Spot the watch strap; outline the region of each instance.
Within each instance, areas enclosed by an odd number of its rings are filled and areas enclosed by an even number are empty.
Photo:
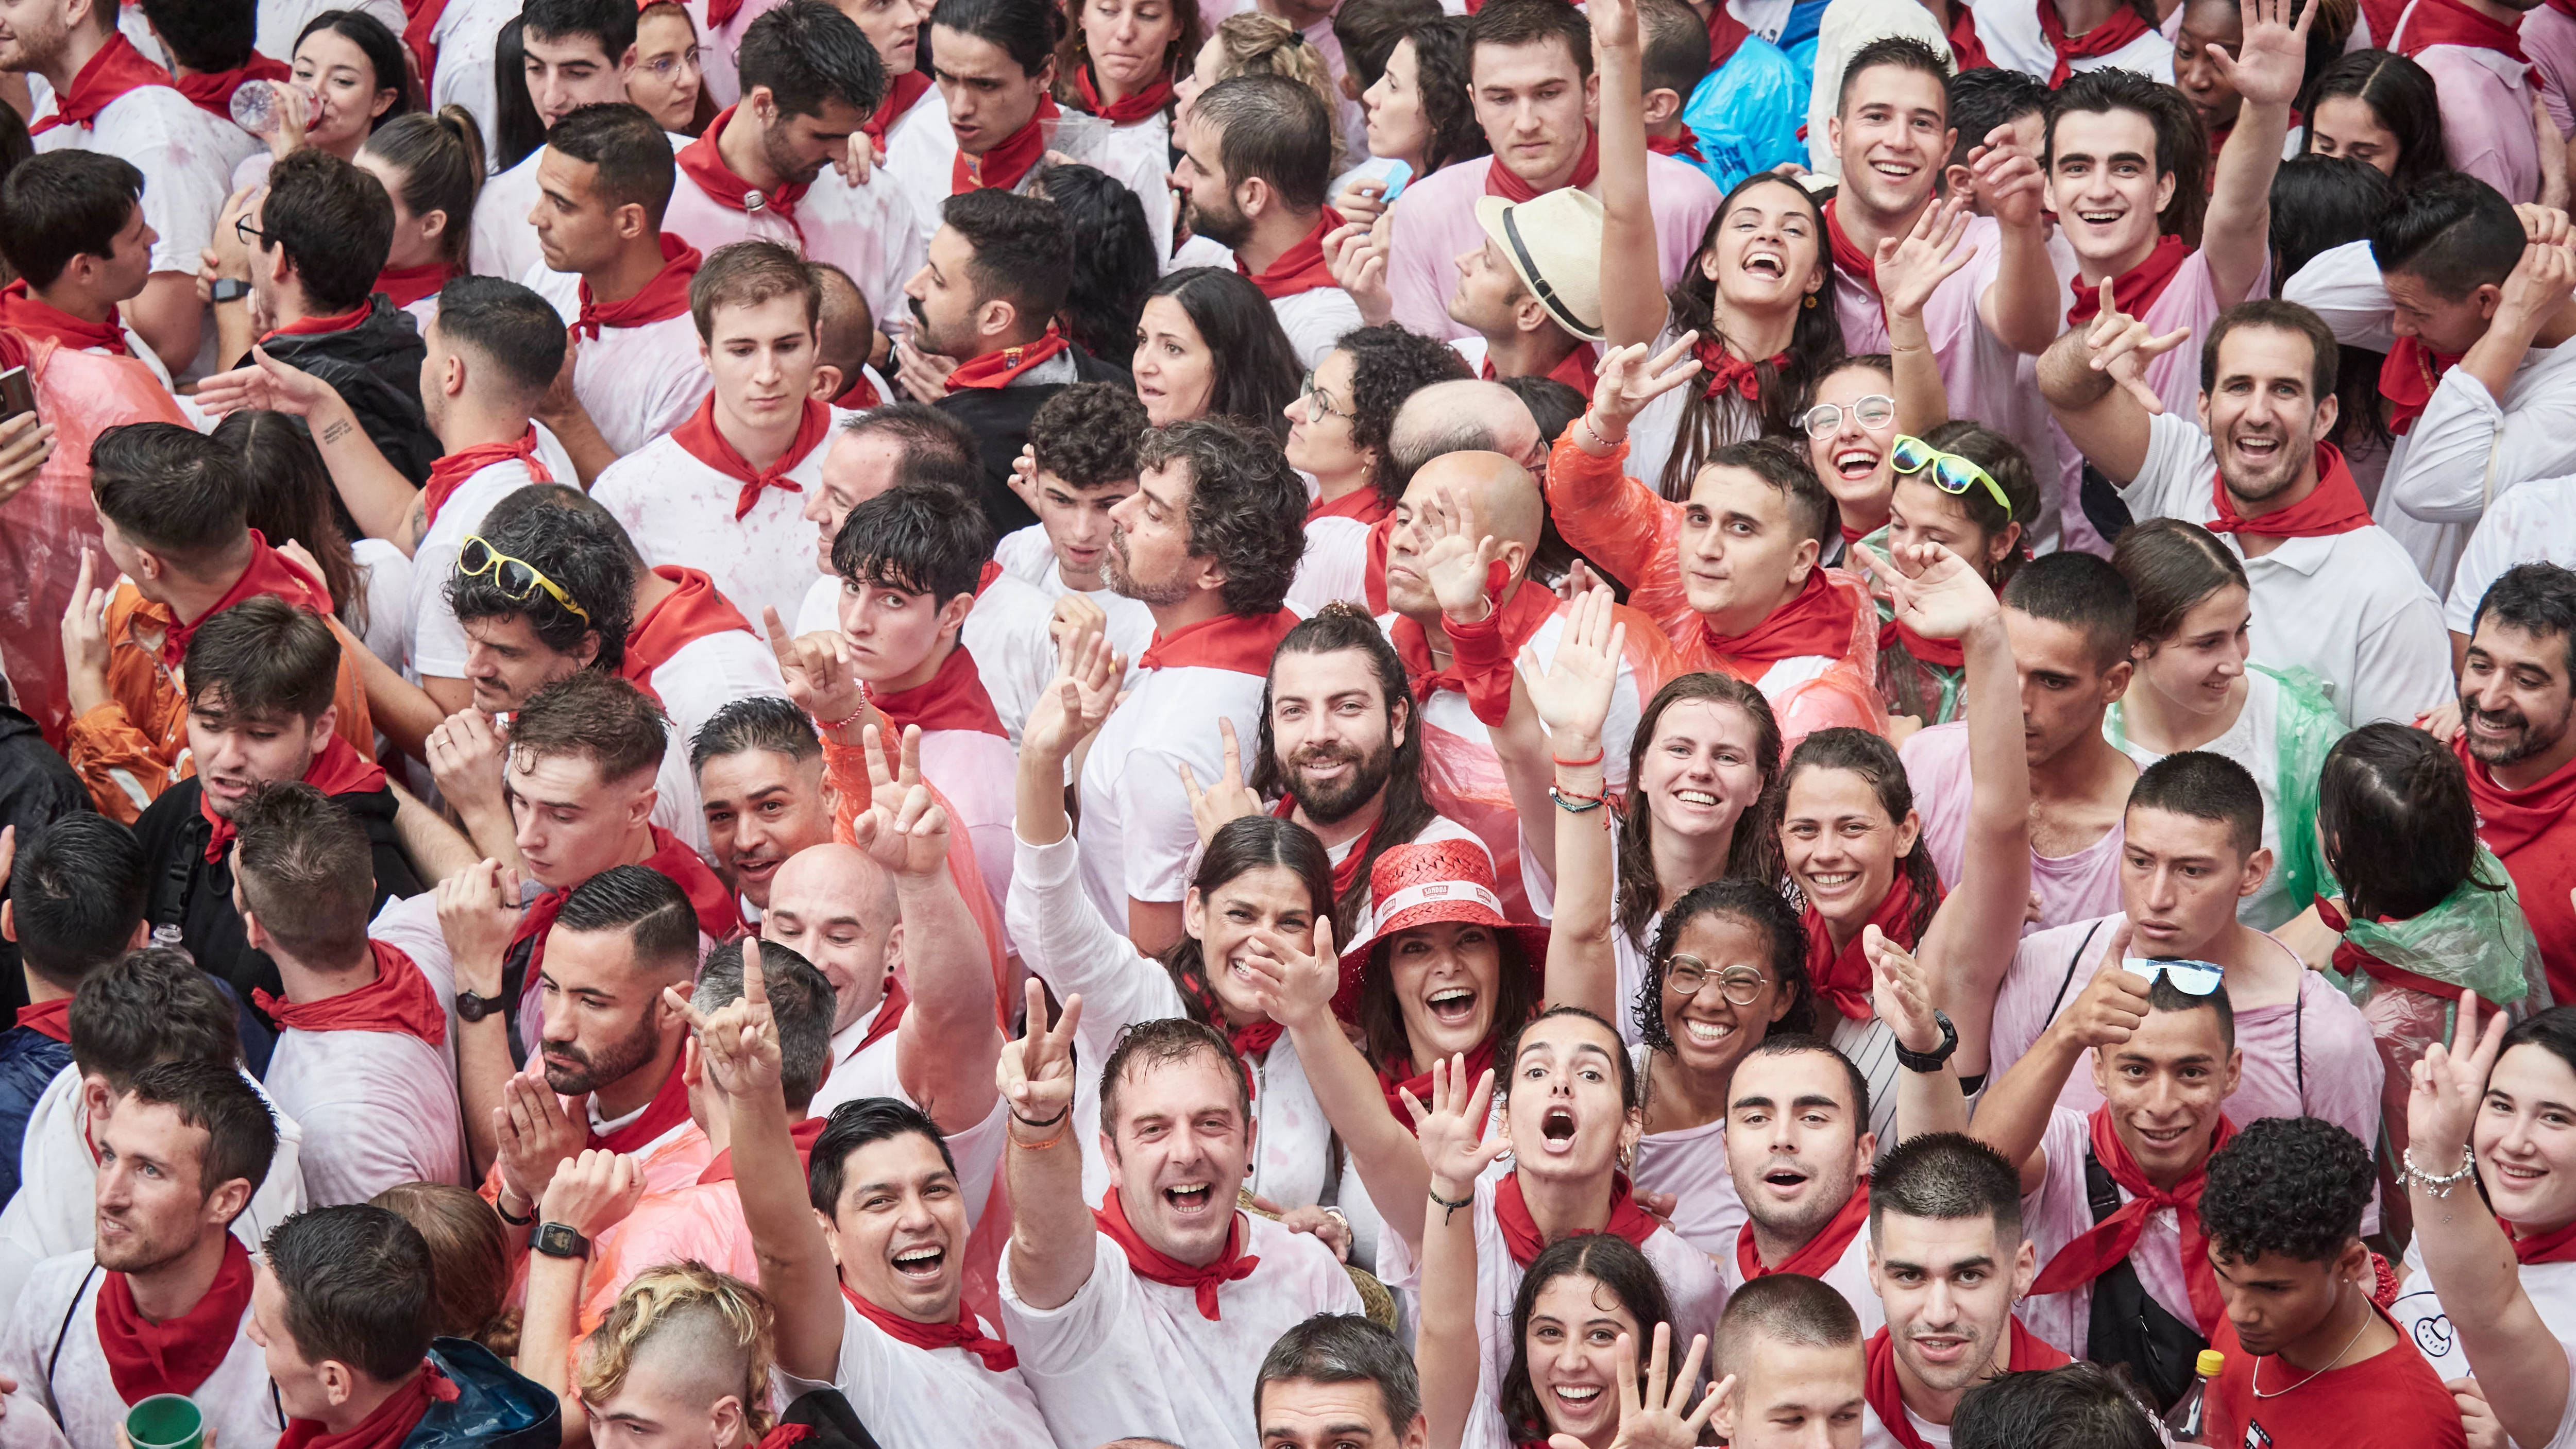
[[[1960,1041],[1955,1026],[1944,1012],[1936,1010],[1933,1017],[1941,1029],[1943,1037],[1941,1045],[1931,1053],[1912,1052],[1900,1043],[1894,1045],[1895,1055],[1900,1065],[1909,1071],[1928,1074],[1944,1071]]]
[[[530,1246],[533,1251],[549,1256],[561,1258],[587,1258],[592,1250],[590,1241],[570,1226],[559,1222],[548,1221],[540,1225],[531,1239]]]

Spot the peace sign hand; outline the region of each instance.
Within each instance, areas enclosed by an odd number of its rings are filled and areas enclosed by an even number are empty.
[[[2473,992],[2462,995],[2450,1044],[2433,1043],[2414,1065],[2407,1111],[2411,1157],[2418,1166],[2440,1176],[2455,1170],[2470,1142],[2472,1124],[2509,1023],[2504,1012],[2496,1011],[2480,1024],[2480,999]]]
[[[1884,556],[1857,542],[1850,549],[1895,608],[1898,620],[1926,639],[1959,639],[2001,611],[1993,589],[1972,567],[1945,546],[1935,543],[1896,545]]]
[[[858,744],[863,737],[850,732],[868,701],[867,687],[856,674],[846,639],[836,631],[819,632],[798,638],[790,636],[775,606],[764,606],[763,621],[791,701],[810,716],[817,726],[833,733],[840,744]]]
[[[1630,421],[1652,400],[1691,381],[1702,371],[1699,360],[1687,355],[1700,334],[1686,331],[1663,351],[1649,356],[1649,344],[1639,343],[1610,350],[1596,371],[1596,386],[1590,419],[1601,440],[1614,445],[1625,438]]]
[[[1023,1038],[1003,1044],[996,1067],[997,1087],[1020,1123],[1035,1127],[1053,1127],[1071,1107],[1075,1089],[1074,1049],[1083,1000],[1078,993],[1065,998],[1061,1015],[1052,1029],[1047,1028],[1044,985],[1033,975],[1026,981],[1026,1026]]]
[[[1218,831],[1233,820],[1262,813],[1261,799],[1245,785],[1240,746],[1231,718],[1219,718],[1224,772],[1215,784],[1202,788],[1186,761],[1177,766],[1202,847],[1209,845]]]
[[[884,869],[899,876],[929,877],[945,865],[950,822],[919,774],[921,728],[907,725],[901,735],[899,765],[890,773],[881,732],[874,723],[864,725],[864,753],[872,786],[870,807],[853,820],[853,843]]]
[[[700,1013],[689,994],[676,987],[665,987],[664,1001],[686,1018],[696,1035],[700,1061],[710,1081],[729,1097],[740,1099],[762,1094],[783,1094],[778,1029],[766,994],[765,971],[758,966],[760,954],[756,946],[745,951],[744,996],[712,1013]]]

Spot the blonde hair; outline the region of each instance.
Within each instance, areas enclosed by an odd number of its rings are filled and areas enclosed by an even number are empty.
[[[453,1184],[414,1182],[387,1187],[371,1199],[371,1205],[389,1210],[412,1225],[428,1243],[432,1264],[432,1314],[434,1335],[473,1339],[508,1355],[496,1338],[508,1317],[504,1305],[511,1275],[502,1223],[492,1206],[471,1190]]]
[[[1216,29],[1213,37],[1220,47],[1219,81],[1247,74],[1278,75],[1305,85],[1322,99],[1332,131],[1332,152],[1338,163],[1343,141],[1340,131],[1342,95],[1319,49],[1285,21],[1254,10],[1228,16]]]
[[[588,1355],[577,1386],[583,1401],[596,1407],[615,1397],[649,1345],[667,1332],[693,1353],[694,1366],[705,1379],[725,1378],[718,1392],[740,1397],[749,1433],[756,1440],[771,1427],[767,1391],[774,1354],[774,1309],[757,1287],[693,1260],[648,1269],[629,1283],[589,1341]],[[735,1357],[739,1373],[715,1356],[728,1348]]]

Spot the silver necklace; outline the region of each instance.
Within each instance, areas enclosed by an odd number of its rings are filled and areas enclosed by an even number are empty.
[[[2366,1314],[2356,1329],[2355,1333],[2342,1350],[2325,1366],[2313,1372],[2287,1388],[2267,1393],[2259,1388],[2260,1365],[2265,1356],[2257,1356],[2254,1373],[2248,1378],[2256,1400],[2276,1399],[2291,1393],[2336,1367],[2355,1344],[2372,1319]]]

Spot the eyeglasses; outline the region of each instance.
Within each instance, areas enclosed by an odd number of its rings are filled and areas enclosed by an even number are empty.
[[[1967,458],[1940,450],[1918,438],[1900,434],[1895,440],[1891,453],[1894,469],[1901,474],[1912,475],[1929,471],[1933,485],[1952,496],[1964,495],[1970,487],[1980,485],[2004,511],[2008,522],[2014,514],[2013,505],[1998,483],[1983,467]]]
[[[1894,400],[1886,395],[1873,394],[1858,399],[1847,408],[1839,404],[1821,403],[1809,409],[1798,421],[1809,437],[1819,439],[1829,437],[1840,428],[1847,411],[1866,430],[1877,431],[1888,427],[1894,420],[1896,408]]]
[[[1355,410],[1347,411],[1334,407],[1331,395],[1317,385],[1315,372],[1309,371],[1304,376],[1301,392],[1301,402],[1307,411],[1310,420],[1314,419],[1317,412],[1348,420],[1355,418]]]
[[[1681,997],[1695,997],[1711,979],[1717,981],[1725,1001],[1739,1008],[1756,1003],[1769,981],[1763,974],[1749,967],[1714,968],[1693,956],[1677,954],[1668,959],[1665,980],[1666,989]]]
[[[2144,977],[2151,987],[2158,975],[2170,981],[2179,990],[2192,996],[2209,996],[2223,984],[2224,968],[2218,964],[2200,960],[2127,958],[2122,961],[2123,968]]]
[[[667,83],[677,74],[683,70],[694,73],[702,69],[701,50],[695,46],[678,55],[661,57],[646,64],[642,67],[657,79]]]
[[[534,567],[521,560],[501,554],[479,535],[468,535],[460,549],[456,563],[458,578],[473,578],[489,572],[495,585],[512,602],[524,602],[541,589],[557,603],[587,624],[592,622],[590,615],[561,588]]]
[[[236,218],[235,228],[237,237],[246,248],[256,246],[264,250],[267,238],[266,233],[250,224],[247,213]]]

